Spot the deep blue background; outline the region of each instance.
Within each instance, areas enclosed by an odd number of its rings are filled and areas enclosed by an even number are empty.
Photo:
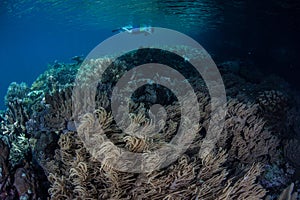
[[[76,55],[86,55],[98,44],[106,38],[112,35],[111,30],[106,29],[73,31],[60,24],[52,23],[45,18],[43,23],[43,16],[40,15],[37,21],[22,19],[11,18],[7,15],[3,14],[0,17],[0,67],[1,71],[0,76],[0,109],[4,108],[3,100],[10,82],[25,82],[30,86],[37,77],[47,69],[47,65],[52,63],[56,60],[59,62],[72,62],[71,58]]]

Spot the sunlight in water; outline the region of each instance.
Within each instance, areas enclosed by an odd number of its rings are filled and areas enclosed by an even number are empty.
[[[62,23],[67,26],[68,25],[77,26],[81,29],[86,29],[92,27],[99,27],[99,26],[112,29],[130,24],[145,24],[155,26],[166,27],[185,32],[191,32],[200,28],[203,31],[215,28],[223,22],[222,12],[222,8],[214,2],[206,0],[191,1],[157,0],[142,0],[144,1],[132,0],[125,1],[118,0],[114,0],[113,4],[108,0],[86,1],[82,0],[69,2],[70,1],[52,0],[41,0],[37,1],[27,0],[20,0],[18,1],[5,1],[3,5],[7,8],[8,12],[12,15],[20,18],[34,16],[38,14],[44,15],[47,14],[47,18],[58,23]],[[57,21],[58,17],[62,22]]]

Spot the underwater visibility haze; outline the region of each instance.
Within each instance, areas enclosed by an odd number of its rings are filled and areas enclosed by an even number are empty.
[[[0,5],[0,58],[1,62],[0,91],[0,199],[177,199],[229,200],[233,199],[300,200],[300,81],[299,40],[300,26],[300,2],[296,0],[268,0],[264,1],[234,0],[223,1],[219,0],[97,0],[93,1],[31,0],[1,0]]]

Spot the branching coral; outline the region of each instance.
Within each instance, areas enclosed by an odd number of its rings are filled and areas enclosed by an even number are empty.
[[[199,104],[200,118],[197,125],[191,126],[189,120],[183,117],[180,105],[170,91],[162,89],[158,86],[144,86],[145,91],[139,90],[128,100],[129,108],[129,116],[124,105],[118,106],[118,113],[122,124],[130,124],[122,129],[112,115],[111,102],[124,96],[111,96],[114,84],[125,72],[135,66],[152,60],[151,54],[142,49],[130,53],[113,61],[108,57],[84,61],[76,82],[74,82],[79,63],[67,65],[56,63],[35,82],[30,90],[23,85],[13,84],[7,99],[8,110],[0,116],[1,125],[0,138],[11,147],[9,165],[7,149],[0,143],[0,198],[7,197],[6,193],[12,191],[16,197],[36,198],[38,189],[34,170],[29,165],[17,161],[26,159],[39,162],[50,183],[48,192],[51,199],[201,199],[205,200],[224,199],[263,199],[267,193],[262,180],[266,174],[261,172],[273,162],[289,161],[298,166],[298,158],[295,152],[299,152],[297,139],[286,141],[285,154],[280,154],[283,130],[279,121],[289,105],[285,93],[272,90],[265,86],[268,90],[264,92],[259,91],[259,78],[251,83],[244,77],[239,77],[240,65],[232,75],[223,67],[229,96],[237,98],[228,102],[228,112],[225,119],[225,126],[219,139],[211,151],[204,154],[200,150],[210,130],[215,130],[220,124],[210,127],[212,107],[210,97],[204,82],[197,77],[192,77],[188,80],[194,87]],[[179,151],[171,142],[177,134],[181,121],[186,129],[184,136],[180,136],[181,142],[187,146],[186,151],[179,154],[175,161],[168,165],[163,165],[167,159],[175,157]],[[183,75],[190,75],[194,73],[173,55],[164,53],[155,58],[165,64],[168,59]],[[150,107],[158,100],[163,100],[161,115],[166,114],[165,121],[154,122]],[[176,85],[178,80],[170,80],[166,77],[157,76],[153,79]],[[294,185],[282,193],[280,199],[291,198]],[[124,152],[142,155],[140,161],[130,157],[123,160]],[[110,65],[100,83],[98,79],[104,65]],[[137,173],[129,170],[137,165],[144,173]],[[163,147],[172,149],[161,154],[155,151]],[[291,125],[297,130],[296,120]],[[144,74],[137,74],[135,78],[139,79]],[[290,180],[286,179],[286,183],[279,186],[290,184]],[[95,94],[90,91],[91,88],[97,89]],[[188,99],[184,99],[186,104],[192,104]],[[129,84],[137,84],[133,78]],[[197,56],[199,52],[188,52]],[[187,142],[192,136],[195,140]],[[72,91],[73,86],[80,88]],[[188,109],[194,109],[191,105]]]
[[[76,75],[77,72],[80,65],[79,63],[75,63],[67,64],[55,62],[55,63],[49,65],[49,69],[38,77],[36,81],[32,84],[31,90],[34,91],[43,91],[44,94],[50,94],[54,92],[62,91],[67,88],[68,88],[73,85]]]
[[[45,166],[49,172],[48,178],[52,184],[49,190],[52,199],[67,198],[89,198],[112,199],[221,199],[226,199],[239,198],[250,199],[252,198],[259,199],[263,197],[265,193],[263,189],[256,181],[256,177],[260,174],[261,166],[256,164],[248,170],[244,168],[240,170],[241,177],[231,177],[226,165],[228,155],[225,150],[210,154],[204,159],[201,159],[199,154],[194,151],[188,151],[189,153],[181,156],[176,162],[165,168],[147,173],[138,174],[127,172],[121,172],[114,169],[110,165],[118,154],[112,147],[112,143],[105,142],[104,137],[109,137],[110,114],[107,114],[105,110],[101,109],[92,114],[88,114],[83,117],[78,130],[82,133],[89,131],[89,135],[90,139],[94,137],[91,133],[97,133],[98,138],[97,142],[93,143],[95,149],[90,154],[85,148],[80,138],[87,135],[78,136],[74,131],[60,136],[59,144],[60,148],[56,153],[55,161],[47,160]],[[125,143],[130,144],[129,149],[134,151],[143,149],[136,148],[143,145],[134,145],[136,141],[125,134],[118,135]],[[140,123],[145,121],[144,116],[137,115],[132,118],[132,123]],[[102,163],[97,159],[96,153],[100,154],[107,151],[106,155]],[[192,146],[194,149],[196,144],[201,145],[201,137],[197,137],[197,141],[194,142]],[[95,121],[99,122],[95,128]],[[100,128],[105,126],[105,130]],[[146,123],[145,126],[150,125]]]
[[[254,163],[244,176],[243,176],[232,185],[234,186],[227,187],[224,192],[223,197],[224,195],[224,199],[261,199],[265,196],[266,192],[264,188],[260,185],[259,184],[255,184],[257,178],[260,174],[262,170],[260,165]]]
[[[270,91],[265,91],[263,92],[258,96],[256,101],[259,107],[261,113],[267,123],[268,126],[279,133],[283,132],[282,131],[285,127],[284,123],[285,123],[287,111],[289,108],[289,101],[287,96],[283,93],[279,91],[272,90]]]
[[[261,109],[268,114],[281,114],[287,110],[288,106],[288,98],[281,92],[273,90],[269,91],[265,91],[257,97],[257,101]]]
[[[219,145],[224,148],[229,148],[229,157],[232,159],[236,159],[240,162],[245,163],[250,163],[262,161],[275,160],[278,158],[279,152],[278,153],[279,142],[278,138],[269,131],[265,126],[265,122],[258,114],[257,105],[248,105],[234,101],[230,101],[228,104],[228,118],[226,119],[224,132],[223,132],[221,140],[219,141]]]
[[[45,114],[43,121],[44,122],[43,126],[44,129],[49,130],[57,131],[68,130],[68,128],[72,129],[71,127],[71,123],[75,123],[72,120],[72,104],[71,100],[72,90],[71,88],[68,88],[61,92],[56,92],[50,95],[51,94],[46,94],[45,99],[45,103],[49,106],[47,114]],[[73,130],[74,132],[74,127]]]
[[[27,156],[31,149],[29,142],[29,136],[27,135],[26,124],[29,118],[30,113],[28,107],[27,103],[25,102],[26,96],[30,89],[24,84],[20,84],[12,83],[9,88],[6,97],[6,102],[7,108],[1,121],[1,129],[0,138],[2,138],[11,146],[10,151],[9,158],[13,166],[19,163],[23,159]]]

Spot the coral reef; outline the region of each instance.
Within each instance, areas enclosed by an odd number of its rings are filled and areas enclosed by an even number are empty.
[[[289,161],[293,163],[297,166],[300,166],[300,144],[299,140],[295,139],[291,140],[289,140],[287,141],[285,146],[284,149],[285,156],[289,159]]]
[[[110,57],[82,61],[81,57],[74,57],[76,63],[66,64],[56,62],[29,87],[24,84],[12,83],[8,90],[5,101],[7,109],[0,114],[0,199],[148,199],[266,199],[297,199],[297,189],[299,189],[299,123],[299,111],[295,97],[284,81],[274,77],[263,77],[259,71],[252,78],[246,63],[235,61],[220,63],[219,68],[224,79],[228,98],[225,125],[212,151],[206,154],[200,151],[208,132],[211,115],[211,100],[204,81],[191,70],[188,61],[172,54],[151,49],[141,49],[131,52],[112,62]],[[181,107],[173,93],[169,90],[158,85],[150,84],[136,91],[128,103],[130,113],[120,116],[122,124],[129,121],[129,126],[122,131],[117,125],[110,107],[113,89],[118,79],[131,68],[151,61],[173,66],[185,76],[193,87],[199,103],[200,119],[197,126],[187,129],[187,137],[190,130],[197,130],[194,139],[185,151],[170,165],[164,166],[160,158],[147,154],[169,144],[178,131],[181,118]],[[117,166],[123,170],[118,170],[114,167],[121,153],[120,148],[130,152],[145,155],[144,159],[152,164],[146,173],[131,172],[129,168],[141,163],[129,159]],[[165,121],[159,121],[160,130],[156,131],[150,107],[160,102],[165,110]],[[91,82],[97,84],[94,108],[88,103],[88,99],[81,98],[74,106],[73,95],[87,96]],[[100,73],[101,67],[107,63],[111,64],[101,81],[94,78]],[[190,55],[198,56],[203,54],[181,47],[174,47],[174,51],[186,51]],[[169,80],[168,77],[152,77],[161,81],[170,81],[172,85],[178,85],[178,80]],[[120,113],[125,113],[124,105],[118,107]],[[144,74],[135,73],[136,79],[140,79]],[[74,86],[81,87],[82,91],[73,91]],[[80,63],[83,69],[77,74]],[[81,80],[75,83],[76,74]],[[129,84],[137,84],[133,78]],[[276,81],[280,86],[273,87]],[[149,167],[141,165],[142,170]],[[125,98],[121,95],[113,98]],[[166,153],[165,157],[172,156]]]
[[[296,184],[292,183],[286,188],[285,188],[277,199],[278,200],[297,200],[299,198],[298,193],[299,192],[294,191],[294,187],[295,185]],[[275,198],[271,198],[273,197],[269,195],[266,198],[266,200],[270,200]]]
[[[202,162],[197,154],[190,157],[187,155],[182,155],[177,161],[167,168],[147,174],[143,174],[125,173],[116,171],[109,167],[109,162],[104,167],[102,162],[97,161],[87,152],[78,136],[74,132],[70,132],[61,136],[59,142],[60,148],[56,151],[55,160],[45,161],[44,166],[47,170],[48,178],[51,183],[49,191],[52,199],[58,199],[63,198],[72,199],[76,198],[83,199],[89,198],[94,199],[176,199],[245,199],[250,198],[259,199],[263,197],[266,192],[261,186],[255,182],[260,173],[262,168],[259,164],[254,164],[248,169],[244,169],[240,177],[236,178],[230,177],[228,171],[224,165],[228,156],[225,151],[221,151],[208,155]]]
[[[273,162],[278,159],[279,154],[278,150],[279,146],[279,141],[277,137],[268,130],[265,126],[265,122],[258,114],[258,105],[254,104],[247,105],[243,103],[239,103],[231,99],[228,104],[228,118],[226,119],[224,131],[223,136],[223,144],[219,145],[223,148],[228,148],[229,152],[230,158],[235,159],[240,163],[266,162],[268,161]]]
[[[13,168],[8,161],[9,155],[9,150],[6,144],[0,139],[0,153],[1,151],[0,160],[0,199],[36,199],[43,193],[38,193],[39,186],[37,185],[37,181],[35,175],[35,169],[28,163],[24,161],[23,166],[19,165]]]
[[[10,152],[9,156],[12,164],[15,165],[19,163],[23,159],[27,156],[30,150],[28,138],[26,128],[26,123],[29,118],[30,112],[28,108],[29,106],[25,100],[30,89],[24,84],[20,84],[12,83],[9,88],[7,94],[5,98],[6,100],[7,110],[3,114],[1,124],[1,129],[2,135],[1,133],[0,138],[5,141],[11,145]]]

